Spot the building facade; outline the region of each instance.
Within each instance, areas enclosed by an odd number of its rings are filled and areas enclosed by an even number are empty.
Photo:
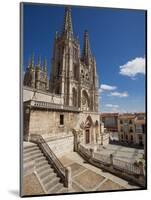
[[[100,118],[100,119],[104,124],[104,129],[105,127],[107,131],[112,132],[117,132],[118,130],[118,115],[120,114],[116,113],[101,113]]]
[[[92,55],[89,40],[88,31],[84,31],[83,52],[80,56],[80,46],[79,41],[75,38],[72,26],[71,9],[67,6],[65,13],[63,29],[60,34],[56,33],[53,52],[50,80],[48,78],[46,60],[42,66],[39,58],[38,61],[38,65],[34,66],[34,58],[32,57],[24,77],[23,97],[24,103],[24,135],[26,139],[32,134],[39,134],[43,135],[48,143],[57,154],[61,154],[67,151],[73,150],[78,142],[85,144],[92,144],[101,143],[100,128],[100,118],[98,110],[98,82],[96,68],[96,63],[95,59]]]
[[[145,114],[143,113],[137,113],[133,114],[123,114],[119,115],[118,120],[118,127],[119,141],[122,143],[128,144],[134,146],[132,145],[143,147],[145,142],[146,127],[145,118]]]

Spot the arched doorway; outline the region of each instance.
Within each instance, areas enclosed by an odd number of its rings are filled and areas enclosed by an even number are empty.
[[[94,142],[93,127],[93,122],[91,117],[89,115],[86,120],[84,128],[85,136],[85,144],[89,144]]]

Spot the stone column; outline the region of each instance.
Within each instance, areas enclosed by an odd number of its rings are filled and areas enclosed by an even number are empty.
[[[65,186],[69,188],[69,190],[72,186],[72,182],[71,173],[71,168],[70,167],[66,167],[65,174]]]

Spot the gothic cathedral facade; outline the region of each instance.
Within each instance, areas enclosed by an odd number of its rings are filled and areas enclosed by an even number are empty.
[[[98,100],[98,82],[95,59],[92,55],[90,45],[88,31],[84,32],[83,50],[81,56],[80,51],[80,45],[78,40],[74,35],[72,24],[71,12],[71,8],[67,7],[65,10],[64,24],[61,33],[56,33],[54,45],[50,78],[48,80],[47,69],[47,63],[45,59],[42,64],[40,58],[38,58],[38,64],[34,66],[34,57],[32,57],[24,77],[23,95],[24,105],[24,136],[28,137],[32,134],[42,134],[57,154],[70,150],[74,149],[77,142],[81,142],[85,144],[92,144],[101,143],[100,122]]]

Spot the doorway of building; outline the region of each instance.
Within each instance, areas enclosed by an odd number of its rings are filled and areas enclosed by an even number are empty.
[[[86,129],[85,133],[86,139],[86,144],[89,144],[90,142],[90,133],[89,129]]]

